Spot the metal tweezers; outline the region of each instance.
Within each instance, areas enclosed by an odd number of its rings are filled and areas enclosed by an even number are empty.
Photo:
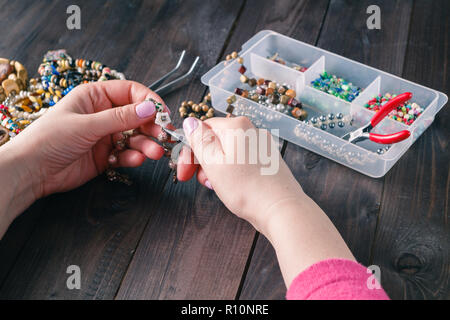
[[[179,59],[174,69],[167,73],[150,85],[148,87],[156,93],[161,96],[166,94],[173,90],[176,86],[179,83],[190,76],[193,72],[200,58],[201,57],[197,56],[187,73],[184,74],[170,82],[162,86],[161,86],[164,82],[166,80],[171,76],[179,69],[182,64],[183,60],[185,56],[186,50],[183,50]]]

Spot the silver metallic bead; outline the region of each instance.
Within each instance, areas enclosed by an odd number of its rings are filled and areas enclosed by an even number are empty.
[[[108,162],[109,164],[113,164],[117,163],[118,159],[117,159],[116,155],[112,154],[111,155],[110,154],[108,158]]]
[[[327,117],[328,117],[329,120],[334,120],[335,117],[333,113],[329,113]]]
[[[330,129],[334,129],[335,127],[335,123],[334,122],[330,122],[328,125]]]
[[[338,124],[338,126],[342,128],[343,126],[344,128],[345,124],[343,121],[339,121]]]
[[[310,120],[313,125],[317,124],[317,120],[318,121],[316,117],[312,117]]]
[[[319,119],[321,122],[325,122],[326,120],[326,116],[325,115],[321,115],[319,118]]]
[[[383,148],[379,148],[377,151],[377,153],[381,155],[384,154],[384,149]]]
[[[320,128],[323,130],[326,130],[327,129],[327,125],[326,124],[322,124]]]
[[[343,114],[342,113],[338,113],[336,116],[337,119],[343,119]]]

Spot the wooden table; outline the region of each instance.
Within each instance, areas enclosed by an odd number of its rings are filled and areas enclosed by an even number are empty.
[[[100,176],[77,190],[50,196],[37,202],[12,225],[0,244],[0,298],[17,299],[283,299],[286,291],[273,250],[267,240],[248,224],[232,215],[212,192],[192,181],[172,185],[166,160],[157,162],[148,160],[142,168],[128,171],[135,182],[132,187],[108,183]],[[450,2],[421,0],[305,1],[294,0],[270,1],[249,0],[207,1],[198,0],[180,1],[91,1],[5,1],[0,1],[0,56],[20,60],[33,75],[47,49],[66,48],[71,55],[99,61],[124,72],[128,78],[148,84],[172,68],[182,49],[188,49],[188,58],[201,57],[201,65],[191,83],[164,97],[174,111],[184,99],[200,101],[208,89],[199,82],[200,76],[260,30],[270,29],[444,92],[449,92],[449,24]],[[432,125],[382,179],[370,178],[292,144],[286,144],[283,150],[284,158],[307,193],[327,212],[360,262],[366,265],[380,265],[383,285],[393,299],[450,299],[449,165],[450,111],[447,105],[438,115]],[[76,2],[82,8],[81,30],[67,30],[67,7]],[[366,7],[375,3],[381,7],[381,30],[368,30]],[[68,265],[78,265],[81,269],[81,290],[69,290],[66,286]],[[176,123],[179,127],[182,121],[177,115]]]

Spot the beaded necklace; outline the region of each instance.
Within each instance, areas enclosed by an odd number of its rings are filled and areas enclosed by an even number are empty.
[[[77,86],[84,83],[116,79],[125,80],[124,74],[111,69],[99,62],[82,59],[74,59],[63,49],[48,51],[38,69],[39,78],[33,78],[28,81],[28,74],[23,65],[16,61],[0,58],[0,116],[2,132],[7,131],[10,137],[0,139],[0,143],[4,143],[19,133],[35,120],[43,115],[61,99]]]

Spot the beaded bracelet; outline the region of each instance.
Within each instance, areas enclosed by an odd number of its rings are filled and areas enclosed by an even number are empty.
[[[9,80],[13,79],[13,73],[9,74],[7,79],[2,82],[2,86],[4,94],[1,101],[6,108],[8,112],[3,111],[4,120],[8,117],[9,129],[15,134],[17,134],[32,122],[40,117],[79,84],[112,79],[126,79],[123,74],[109,68],[99,62],[81,59],[73,59],[64,49],[47,52],[38,70],[40,77],[39,79],[32,79],[27,83],[27,74],[26,70],[20,63],[11,61],[9,65],[14,65],[17,73],[16,82],[18,83],[12,84]],[[2,73],[1,70],[6,70],[6,64],[1,62],[7,61],[7,59],[0,59],[0,71],[0,75],[9,72],[13,72],[9,69]],[[16,125],[11,125],[10,119]]]

